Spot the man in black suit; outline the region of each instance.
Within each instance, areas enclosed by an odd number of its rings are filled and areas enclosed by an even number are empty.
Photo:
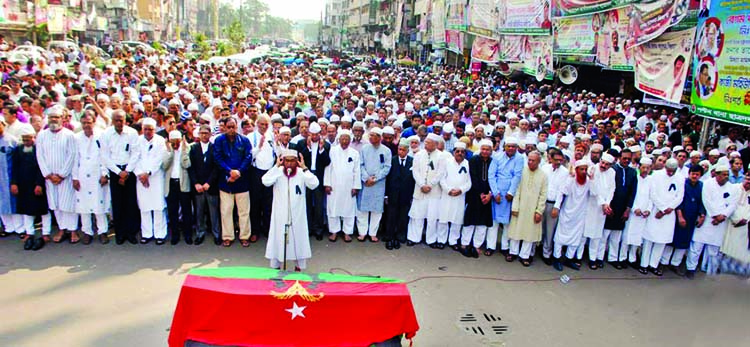
[[[193,185],[192,189],[195,199],[195,212],[198,228],[194,244],[199,245],[204,241],[205,235],[208,229],[206,222],[206,209],[210,220],[211,230],[214,237],[214,243],[217,245],[221,244],[222,239],[221,237],[219,203],[218,176],[214,156],[214,151],[213,144],[209,142],[211,135],[211,128],[207,125],[201,125],[199,129],[199,141],[192,144],[190,148],[189,156],[191,165],[188,169],[188,173],[190,181]]]
[[[632,153],[627,147],[619,154],[614,151],[610,151],[610,154],[616,154],[619,158],[617,164],[611,167],[615,172],[615,190],[610,206],[612,210],[612,214],[606,217],[602,241],[600,243],[600,249],[607,246],[607,239],[609,244],[608,262],[618,269],[623,269],[625,265],[618,262],[618,256],[622,239],[622,232],[624,228],[631,211],[637,189],[637,172],[629,166],[632,159]],[[597,268],[603,268],[603,260],[597,260]],[[598,253],[603,255],[603,250]]]
[[[308,137],[297,142],[296,149],[303,157],[305,164],[309,166],[310,171],[318,178],[319,182],[323,182],[325,169],[330,163],[330,144],[325,141],[320,135],[321,128],[317,122],[313,122],[309,127],[308,133]],[[308,209],[307,218],[309,231],[311,235],[315,235],[317,240],[322,240],[324,233],[326,233],[325,227],[324,202],[325,193],[323,185],[319,185],[317,188],[307,191],[307,203]]]
[[[415,183],[412,171],[413,159],[407,155],[409,151],[409,142],[405,139],[401,139],[398,146],[397,155],[392,157],[391,169],[386,178],[386,195],[385,199],[386,213],[386,226],[385,231],[382,236],[385,241],[385,247],[389,250],[400,248],[400,243],[406,242],[406,236],[409,219],[408,214],[411,206]]]

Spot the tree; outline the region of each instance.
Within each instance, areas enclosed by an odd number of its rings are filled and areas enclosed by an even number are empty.
[[[239,20],[234,20],[230,25],[223,30],[224,35],[229,41],[231,46],[231,50],[235,52],[240,51],[246,37],[245,33]],[[230,54],[229,50],[225,48],[225,51],[220,53],[226,54]]]

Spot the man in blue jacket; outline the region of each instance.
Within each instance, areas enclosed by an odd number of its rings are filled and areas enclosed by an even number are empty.
[[[233,211],[236,203],[239,219],[240,241],[243,247],[248,247],[251,241],[257,241],[257,236],[253,235],[251,240],[251,234],[249,218],[250,204],[249,194],[250,184],[250,169],[252,160],[251,145],[247,137],[237,134],[237,121],[233,118],[226,118],[221,121],[225,124],[225,133],[218,136],[214,143],[214,154],[218,168],[219,174],[220,206],[220,213],[222,221],[222,243],[223,247],[230,247],[234,239]]]

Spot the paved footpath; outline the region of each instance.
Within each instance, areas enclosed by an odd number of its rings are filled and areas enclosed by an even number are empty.
[[[662,278],[641,275],[634,270],[617,271],[611,267],[596,271],[565,271],[572,279],[567,285],[558,281],[560,273],[538,261],[530,268],[524,268],[518,263],[508,264],[499,256],[468,259],[451,250],[433,250],[423,246],[387,251],[382,244],[317,241],[312,240],[313,256],[309,270],[313,272],[338,271],[400,278],[411,282],[409,286],[421,328],[413,343],[418,346],[750,346],[747,324],[750,310],[750,282],[730,276],[706,277],[700,274],[692,282],[668,273]],[[165,346],[172,315],[183,279],[188,270],[195,267],[268,266],[264,257],[265,239],[245,250],[236,244],[230,249],[213,246],[211,242],[198,246],[113,245],[88,245],[52,244],[37,252],[23,251],[21,242],[11,237],[0,240],[0,306],[4,324],[0,325],[0,347],[32,346],[85,347]],[[475,276],[487,279],[454,278],[449,276]]]

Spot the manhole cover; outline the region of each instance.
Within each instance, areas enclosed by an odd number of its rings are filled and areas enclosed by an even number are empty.
[[[509,327],[498,314],[494,314],[479,312],[481,313],[468,313],[460,315],[457,324],[459,328],[466,334],[479,337],[490,337],[502,335],[508,332]]]

